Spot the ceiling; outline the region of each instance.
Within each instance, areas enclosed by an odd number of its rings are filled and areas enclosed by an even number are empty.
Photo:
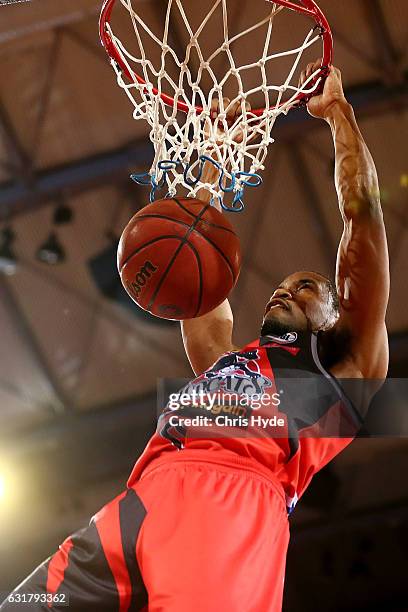
[[[130,102],[115,83],[114,73],[98,40],[97,20],[100,3],[92,0],[69,1],[35,0],[26,4],[3,7],[0,26],[1,74],[0,115],[3,135],[0,146],[0,214],[6,224],[11,222],[16,238],[14,246],[21,263],[15,276],[2,280],[2,322],[10,337],[8,365],[0,383],[5,404],[9,406],[7,423],[48,418],[52,406],[66,405],[82,410],[137,395],[154,388],[158,368],[162,376],[189,375],[177,327],[165,330],[142,322],[100,296],[86,262],[109,246],[112,232],[118,236],[129,218],[147,199],[147,192],[128,181],[129,171],[149,168],[149,147],[129,152],[134,143],[146,143],[147,126],[132,120]],[[328,127],[297,110],[277,124],[264,174],[264,185],[246,196],[246,211],[234,218],[243,246],[245,261],[240,279],[232,297],[236,319],[236,342],[243,343],[257,334],[263,305],[277,282],[296,269],[307,268],[332,275],[341,226],[333,182],[333,151]],[[408,293],[404,268],[408,250],[406,205],[407,199],[407,140],[403,136],[407,124],[405,74],[408,64],[406,49],[407,8],[404,1],[385,1],[368,10],[370,2],[348,2],[346,11],[327,0],[320,3],[334,29],[336,63],[343,71],[345,88],[355,102],[360,126],[376,161],[381,183],[383,205],[391,251],[392,289],[387,322],[391,333],[408,329],[408,311],[400,307]],[[68,254],[67,261],[53,269],[35,261],[35,251],[51,232],[54,203],[62,195],[74,210],[74,223],[60,227],[59,237]],[[140,2],[145,20],[160,30],[163,2]],[[250,13],[249,2],[240,11],[231,9],[231,31],[245,27],[245,9]],[[173,37],[186,35],[175,12]],[[282,46],[288,21],[275,31]],[[20,388],[29,371],[30,391]],[[124,18],[114,23],[127,36]],[[376,33],[381,19],[384,34],[381,42]],[[217,33],[217,19],[209,24]],[[236,51],[245,58],[245,48]],[[300,253],[296,245],[305,245]]]
[[[0,227],[12,227],[16,237],[13,245],[19,264],[14,276],[0,276],[0,308],[1,342],[5,352],[0,371],[0,404],[3,448],[10,452],[15,435],[32,448],[42,449],[47,431],[57,438],[68,422],[108,411],[115,421],[114,411],[130,410],[155,392],[158,378],[191,376],[177,325],[162,327],[135,315],[101,294],[90,273],[88,261],[110,247],[134,212],[147,203],[148,193],[130,182],[129,173],[149,169],[151,158],[147,126],[132,119],[132,106],[115,82],[115,76],[98,38],[99,0],[33,0],[28,3],[0,6]],[[242,344],[257,336],[264,305],[277,283],[297,269],[311,269],[333,276],[341,225],[333,179],[333,148],[328,127],[300,109],[277,121],[263,177],[263,185],[246,196],[246,210],[232,219],[242,241],[244,264],[232,301],[235,318],[235,343]],[[345,88],[378,169],[390,251],[392,286],[387,322],[390,333],[399,341],[393,357],[402,377],[407,361],[401,366],[401,339],[408,330],[408,274],[408,185],[407,146],[408,5],[405,0],[320,0],[320,5],[332,26],[335,43],[335,64],[342,70]],[[389,456],[396,457],[394,465],[407,466],[402,439],[353,444],[335,468],[343,485],[354,466],[359,465],[361,477],[351,495],[358,506],[357,490],[361,492],[361,507],[372,507],[372,484],[368,482],[367,443],[372,443],[369,453],[377,467]],[[68,257],[59,266],[49,266],[36,260],[36,251],[52,231],[54,209],[62,200],[74,210],[73,222],[55,228]],[[163,3],[158,0],[135,2],[158,28],[163,15]],[[395,487],[385,473],[381,481],[387,503],[408,497],[406,487]],[[253,9],[249,0],[232,9],[231,28],[242,28]],[[180,20],[175,16],[171,35],[179,48],[184,40]],[[316,510],[304,510],[299,522],[313,522]],[[276,34],[279,44],[285,44],[285,28]],[[346,491],[343,511],[358,512],[347,503]],[[142,434],[135,444],[139,453],[144,439]],[[245,46],[237,51],[245,58]],[[154,408],[147,421],[153,423]],[[85,501],[81,516],[88,511]]]

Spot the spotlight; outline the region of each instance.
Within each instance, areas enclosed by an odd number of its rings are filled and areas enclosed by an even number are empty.
[[[38,260],[44,263],[51,265],[55,265],[64,262],[66,258],[66,254],[64,249],[62,245],[59,241],[56,233],[52,232],[48,238],[39,248],[36,256]]]
[[[12,244],[15,238],[15,235],[11,228],[6,227],[1,231],[0,236],[0,273],[8,275],[12,275],[16,272],[17,264],[17,259],[14,253],[12,248]]]
[[[70,223],[73,219],[74,215],[72,209],[67,205],[62,203],[55,208],[54,214],[53,221],[55,225],[61,225]]]
[[[6,483],[6,479],[4,475],[2,474],[0,474],[0,500],[4,499],[6,495],[7,488]]]
[[[18,498],[19,487],[16,486],[19,476],[15,470],[8,469],[7,466],[2,466],[0,461],[0,514],[2,519],[12,520],[18,508],[22,504]],[[2,527],[5,526],[3,522]]]

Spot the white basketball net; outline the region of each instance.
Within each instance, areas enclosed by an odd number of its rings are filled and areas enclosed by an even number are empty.
[[[183,193],[195,198],[203,187],[222,202],[228,192],[234,203],[228,209],[238,210],[242,209],[242,195],[245,186],[259,184],[261,180],[257,173],[264,168],[268,145],[274,142],[271,133],[277,117],[282,113],[286,114],[297,102],[299,92],[311,94],[319,87],[320,79],[316,82],[317,71],[300,87],[291,83],[304,51],[321,40],[320,31],[312,28],[297,48],[272,54],[270,49],[274,23],[279,13],[289,10],[271,1],[269,14],[259,22],[233,36],[228,35],[228,0],[215,0],[213,6],[197,29],[193,32],[181,0],[168,0],[162,39],[155,35],[132,6],[132,0],[119,0],[130,15],[138,47],[138,56],[131,54],[113,32],[110,24],[106,26],[130,74],[142,77],[146,84],[140,84],[135,77],[131,83],[116,62],[112,61],[120,87],[125,91],[134,106],[133,118],[146,120],[150,126],[150,139],[154,146],[155,156],[146,182],[140,174],[132,177],[138,182],[152,184],[152,200],[158,195],[175,196],[183,187]],[[262,54],[258,61],[237,67],[230,46],[239,39],[246,45],[245,37],[261,29],[267,31]],[[209,57],[204,56],[199,42],[206,33],[206,26],[217,10],[222,17],[223,43]],[[185,56],[181,61],[168,42],[171,14],[178,9],[189,40],[185,50]],[[275,85],[268,82],[266,67],[273,60],[293,55],[293,64],[283,84]],[[203,183],[201,173],[204,159],[212,158],[219,171],[217,179],[214,183]],[[147,36],[158,46],[161,60],[156,67],[146,54],[142,40]],[[245,92],[243,74],[252,68],[259,68],[259,85]],[[265,108],[260,117],[247,109],[246,100],[256,94]],[[222,54],[226,57],[228,66],[222,78],[217,78],[211,64]],[[225,106],[223,99],[223,88],[233,78],[237,95]],[[193,77],[189,64],[192,48],[199,59],[198,73]],[[206,96],[200,85],[204,75],[211,77],[212,85]],[[178,80],[173,79],[166,68],[169,61],[180,69]],[[153,93],[153,88],[174,98],[172,106],[167,105],[160,96]],[[241,115],[235,115],[232,125],[227,119],[228,113],[238,102]],[[218,116],[211,121],[211,108],[215,101],[219,106]],[[177,102],[186,104],[186,112],[181,113],[177,106]]]

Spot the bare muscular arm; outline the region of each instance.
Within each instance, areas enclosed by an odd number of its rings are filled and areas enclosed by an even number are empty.
[[[233,314],[227,298],[222,304],[202,317],[181,321],[181,329],[184,346],[194,374],[198,375],[207,369],[223,354],[234,349],[232,344]],[[218,172],[211,164],[207,163],[203,173],[203,182],[214,183]],[[198,197],[205,202],[210,201],[211,193],[203,189],[199,192]],[[221,210],[220,204],[216,204],[217,209]]]
[[[344,96],[340,71],[332,67],[322,95],[313,98],[308,105],[309,112],[314,116],[325,119],[331,127],[335,149],[335,181],[340,211],[344,225],[338,251],[336,277],[336,282],[340,303],[340,316],[337,328],[351,339],[348,359],[354,369],[364,377],[382,379],[386,376],[388,365],[388,344],[385,317],[389,294],[389,266],[387,242],[381,206],[377,174],[374,162],[356,122],[353,109]]]
[[[212,311],[201,317],[180,322],[184,346],[193,371],[197,375],[209,368],[224,353],[238,349],[232,344],[233,322],[233,314],[227,298],[223,303]],[[219,171],[212,164],[207,162],[204,167],[202,179],[203,183],[215,184],[218,179]],[[224,106],[227,110],[227,114],[232,120],[241,114],[241,102],[229,105],[229,99],[224,97]],[[198,194],[199,199],[205,202],[209,202],[212,194],[204,188]],[[242,140],[243,133],[239,125],[232,137],[237,141]],[[215,100],[212,106],[212,112],[218,113],[218,101]],[[220,129],[218,136],[220,144],[225,136]],[[213,203],[217,209],[221,211],[221,207],[218,201]],[[250,108],[248,102],[246,108]]]

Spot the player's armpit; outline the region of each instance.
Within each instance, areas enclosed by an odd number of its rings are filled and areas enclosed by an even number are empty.
[[[199,375],[207,369],[223,354],[236,349],[232,343],[233,321],[233,316],[229,302],[226,299],[222,304],[212,311],[201,317],[182,321],[181,328],[184,346],[189,360],[195,375]]]

